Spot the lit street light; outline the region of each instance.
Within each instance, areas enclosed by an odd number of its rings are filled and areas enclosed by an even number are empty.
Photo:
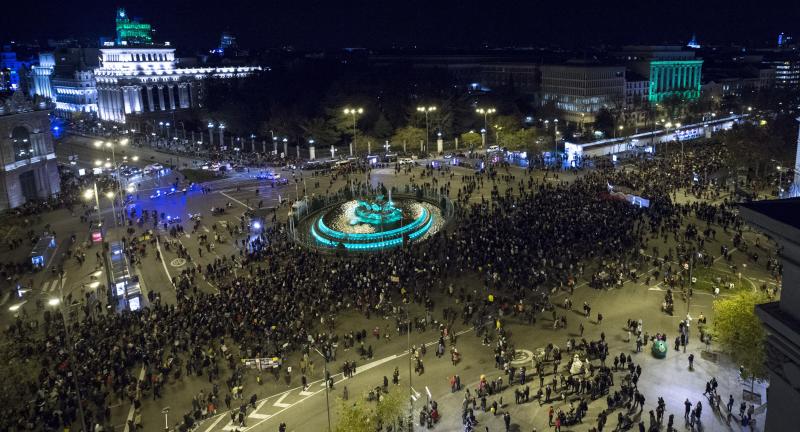
[[[476,113],[483,115],[484,119],[484,127],[483,129],[484,131],[488,129],[487,120],[488,116],[497,112],[495,108],[476,108]],[[487,147],[486,146],[486,141],[484,138],[484,147]]]
[[[352,143],[354,148],[356,147],[357,143],[356,139],[357,131],[356,117],[364,112],[363,108],[345,108],[343,111],[345,115],[351,115],[353,120],[353,138]]]
[[[425,117],[426,129],[426,151],[430,150],[429,149],[429,122],[428,113],[436,111],[437,108],[434,106],[425,107],[421,106],[422,107],[417,107],[417,111],[424,113]]]

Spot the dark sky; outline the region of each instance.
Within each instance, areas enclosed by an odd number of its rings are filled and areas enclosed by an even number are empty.
[[[779,31],[800,36],[800,0],[661,1],[647,0],[576,1],[498,0],[296,0],[292,1],[256,0],[129,0],[123,3],[105,0],[18,0],[5,5],[0,16],[0,41],[60,38],[71,36],[93,38],[103,35],[113,35],[115,7],[124,6],[130,15],[151,23],[158,29],[158,40],[170,40],[176,45],[187,48],[206,48],[216,45],[221,31],[228,29],[238,36],[241,45],[258,48],[291,45],[297,48],[382,47],[395,45],[429,47],[474,47],[486,42],[491,46],[560,44],[567,46],[581,46],[600,43],[647,42],[651,43],[685,41],[696,31],[700,42],[740,42],[761,43],[774,40]]]

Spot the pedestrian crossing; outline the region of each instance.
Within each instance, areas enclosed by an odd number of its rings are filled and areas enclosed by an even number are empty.
[[[45,293],[53,293],[57,291],[59,287],[59,280],[50,280],[52,281],[47,281],[42,284],[41,292]]]

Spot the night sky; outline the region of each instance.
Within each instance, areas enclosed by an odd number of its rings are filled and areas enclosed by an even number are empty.
[[[555,44],[571,47],[613,43],[642,43],[685,42],[695,32],[701,42],[721,43],[732,42],[754,44],[772,43],[780,31],[800,37],[800,0],[660,1],[604,1],[418,0],[393,1],[379,0],[296,0],[292,1],[254,0],[131,0],[121,3],[105,0],[24,0],[9,2],[0,16],[0,41],[74,37],[95,39],[102,35],[113,36],[116,6],[124,6],[130,15],[151,23],[157,28],[157,40],[168,40],[185,49],[205,49],[216,46],[221,30],[234,32],[244,47],[267,48],[289,45],[299,49],[354,47],[382,48],[391,46],[430,48],[497,46],[523,46]]]

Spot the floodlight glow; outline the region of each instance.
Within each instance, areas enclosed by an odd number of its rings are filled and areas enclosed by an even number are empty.
[[[60,302],[61,301],[57,298],[52,298],[48,300],[48,305],[51,306],[57,306]]]

